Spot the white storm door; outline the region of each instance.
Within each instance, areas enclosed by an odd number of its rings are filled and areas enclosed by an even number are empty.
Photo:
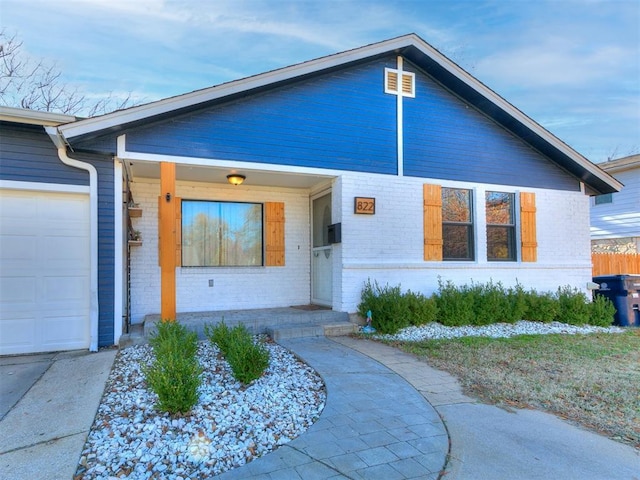
[[[311,298],[312,303],[325,306],[332,306],[333,268],[332,247],[329,243],[328,238],[328,227],[331,223],[331,192],[321,197],[312,200],[312,286]]]
[[[90,339],[90,324],[89,320],[90,300],[90,261],[89,196],[85,194],[46,192],[23,190],[0,190],[0,354],[16,354],[89,348]]]

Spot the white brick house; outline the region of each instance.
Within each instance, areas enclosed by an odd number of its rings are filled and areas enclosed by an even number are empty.
[[[65,124],[48,130],[58,144],[71,146],[72,152],[113,158],[116,211],[114,217],[115,302],[138,323],[148,314],[276,307],[314,303],[344,312],[355,312],[364,282],[369,279],[429,294],[437,290],[439,278],[459,283],[492,281],[550,291],[563,284],[585,289],[591,278],[589,196],[617,192],[622,185],[413,34],[290,67],[95,118]],[[141,232],[142,245],[126,249],[129,230]],[[143,216],[130,218],[125,204],[133,201],[141,207]],[[243,175],[242,185],[229,185],[227,175]]]

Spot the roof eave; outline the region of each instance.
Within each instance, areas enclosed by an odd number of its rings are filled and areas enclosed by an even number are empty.
[[[59,133],[68,141],[75,138],[101,131],[120,128],[124,125],[129,124],[238,94],[377,56],[394,52],[405,55],[419,66],[424,65],[429,74],[434,74],[442,83],[464,99],[494,118],[508,129],[510,123],[517,127],[513,132],[520,135],[524,132],[533,146],[537,142],[567,164],[564,168],[582,181],[588,183],[596,193],[609,193],[621,190],[622,184],[552,134],[415,34],[409,34],[384,41],[219,85],[100,116],[58,126]]]
[[[55,126],[75,121],[76,117],[71,115],[49,112],[40,111],[4,106],[0,106],[0,121],[4,121],[22,124],[45,126]]]
[[[67,139],[71,139],[98,131],[112,128],[168,113],[219,99],[317,72],[407,47],[420,40],[414,33],[367,46],[339,53],[230,82],[131,108],[61,126],[60,131]]]

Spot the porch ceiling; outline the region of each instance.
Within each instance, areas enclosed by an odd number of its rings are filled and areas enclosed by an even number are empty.
[[[230,168],[177,164],[176,169],[176,180],[181,181],[228,184],[226,176],[232,173],[245,175],[246,179],[242,186],[259,186],[308,189],[332,179],[333,175],[323,175],[288,172],[280,172],[264,170],[255,170],[243,168]],[[141,178],[160,179],[160,164],[155,162],[127,160],[133,179]]]

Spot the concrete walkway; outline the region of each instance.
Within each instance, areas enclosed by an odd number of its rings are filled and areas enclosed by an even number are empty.
[[[378,479],[383,480],[406,479],[437,479],[445,463],[448,450],[448,438],[441,420],[432,406],[409,384],[389,369],[352,349],[324,337],[283,340],[279,342],[309,364],[322,376],[327,388],[327,402],[320,418],[307,432],[273,452],[242,467],[227,472],[217,477],[224,480],[254,479],[258,480],[293,479]]]
[[[531,410],[506,411],[465,396],[455,378],[391,347],[372,341],[348,337],[316,337],[279,341],[320,372],[327,386],[327,404],[318,422],[300,437],[245,466],[219,475],[222,480],[253,479],[355,479],[382,480],[405,479],[509,480],[546,479],[590,480],[611,479],[640,480],[640,451],[571,425],[551,415]],[[0,479],[72,479],[88,432],[91,427],[116,351],[109,350],[93,354],[82,352],[61,353],[53,356],[9,357],[0,358],[0,408]],[[20,364],[20,358],[31,360]],[[451,451],[447,462],[450,441]]]
[[[474,399],[464,396],[456,379],[447,373],[435,369],[411,355],[377,342],[347,337],[333,339],[380,362],[406,379],[433,405],[444,420],[451,441],[451,455],[443,478],[461,480],[524,480],[547,479],[580,480],[640,480],[640,451],[570,424],[552,415],[534,410],[515,410],[511,412],[494,406],[479,403]]]
[[[107,350],[96,353],[79,351],[50,354],[0,358],[0,377],[2,416],[0,422],[0,478],[10,480],[16,479],[45,480],[70,480],[75,473],[81,452],[95,417],[115,355],[117,350]]]

